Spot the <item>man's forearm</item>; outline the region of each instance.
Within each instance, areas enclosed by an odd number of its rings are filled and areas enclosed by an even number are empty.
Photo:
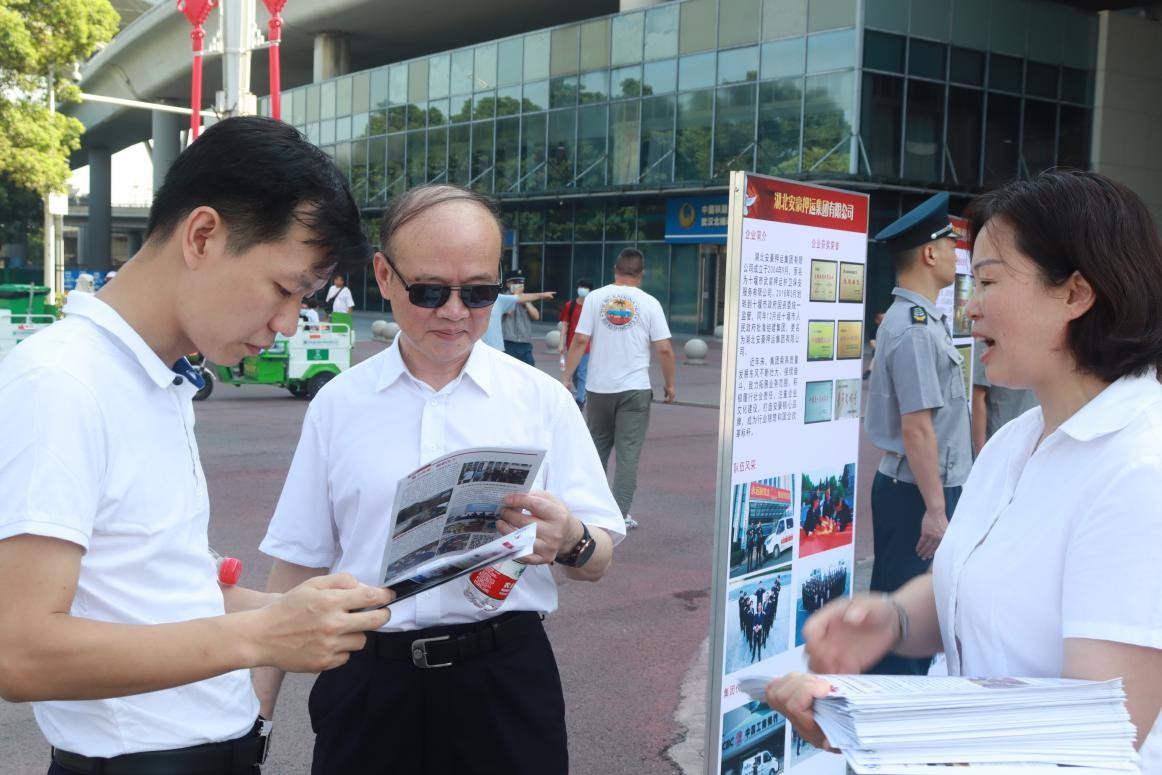
[[[932,422],[930,410],[923,410],[925,414],[915,413],[913,418],[904,417],[902,434],[906,457],[924,501],[926,509],[930,511],[945,511],[945,503],[943,483],[940,473],[938,443]]]
[[[597,581],[605,574],[612,562],[613,548],[613,542],[606,530],[599,528],[591,528],[590,533],[596,545],[593,554],[583,566],[575,568],[557,564],[566,576],[571,579],[585,581]]]
[[[273,718],[274,711],[286,672],[278,667],[270,666],[259,666],[251,670],[253,687],[260,704],[260,714],[267,719]],[[326,574],[326,569],[315,569],[297,565],[276,559],[271,569],[267,584],[267,594],[284,593],[313,577]]]
[[[672,348],[659,351],[659,364],[661,368],[665,386],[670,387],[674,387],[675,371],[675,356]]]

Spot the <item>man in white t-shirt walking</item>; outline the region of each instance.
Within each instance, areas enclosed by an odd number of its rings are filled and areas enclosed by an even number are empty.
[[[326,302],[330,305],[332,313],[348,314],[353,309],[354,305],[353,297],[350,290],[346,285],[345,278],[341,275],[336,274],[332,281],[332,284],[328,290],[326,297]]]
[[[620,253],[614,267],[614,282],[588,294],[569,351],[562,381],[571,391],[575,372],[588,346],[592,343],[587,384],[587,414],[588,426],[604,466],[608,466],[609,453],[616,448],[616,467],[612,490],[628,529],[638,526],[629,513],[637,483],[637,468],[648,425],[652,395],[649,372],[651,343],[659,358],[664,380],[664,401],[669,404],[675,400],[674,371],[675,362],[668,325],[659,301],[640,288],[644,271],[644,255],[636,249],[628,248]]]

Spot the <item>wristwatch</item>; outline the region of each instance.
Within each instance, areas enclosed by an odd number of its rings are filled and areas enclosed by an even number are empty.
[[[575,568],[583,566],[592,556],[597,546],[586,525],[582,522],[583,532],[582,537],[574,547],[566,554],[557,556],[556,562],[566,566]]]

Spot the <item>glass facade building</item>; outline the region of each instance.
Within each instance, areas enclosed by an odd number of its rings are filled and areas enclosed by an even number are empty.
[[[392,197],[424,182],[453,182],[500,198],[506,223],[506,258],[526,270],[530,289],[554,289],[565,300],[578,277],[607,282],[618,250],[636,244],[648,258],[644,287],[663,302],[675,332],[709,332],[722,320],[726,180],[731,169],[819,181],[872,194],[872,233],[933,190],[951,190],[957,203],[983,188],[1052,166],[1088,166],[1097,17],[1046,0],[673,0],[655,6],[399,62],[286,91],[282,98],[284,117],[330,154],[348,174],[374,236],[376,215]],[[886,301],[892,282],[890,261],[872,247],[868,310]],[[350,266],[353,288],[371,310],[383,304],[368,271]],[[682,212],[702,215],[692,232]]]

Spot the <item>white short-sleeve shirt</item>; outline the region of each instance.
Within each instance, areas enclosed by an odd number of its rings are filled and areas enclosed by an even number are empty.
[[[612,394],[630,390],[647,390],[651,388],[649,369],[652,343],[670,338],[671,334],[662,308],[657,299],[635,286],[607,285],[593,291],[587,296],[578,321],[576,333],[592,337],[586,384],[587,392]]]
[[[113,309],[90,294],[69,295],[66,317],[16,347],[0,365],[0,427],[5,430],[0,459],[0,540],[27,533],[67,541],[85,548],[70,614],[75,617],[126,624],[161,624],[222,615],[225,607],[207,540],[209,501],[194,434],[193,386],[169,368]],[[178,748],[241,736],[253,726],[259,709],[247,671],[237,671],[182,687],[107,700],[33,702],[35,717],[50,745],[88,756],[110,757],[129,752]]]
[[[460,375],[438,392],[412,376],[402,360],[397,340],[390,348],[339,375],[320,392],[308,409],[299,443],[274,516],[260,548],[268,555],[302,566],[350,573],[365,583],[376,583],[388,534],[390,513],[399,479],[441,455],[467,448],[493,446],[545,449],[547,454],[532,489],[546,490],[561,499],[584,524],[605,529],[617,543],[625,536],[624,524],[587,429],[570,393],[554,378],[478,341]],[[386,632],[476,621],[493,615],[478,609],[463,597],[464,578],[394,604]],[[500,610],[549,612],[557,608],[557,588],[548,565],[529,566]]]
[[[327,301],[332,302],[332,308],[333,312],[342,313],[348,313],[354,306],[353,297],[349,287],[345,286],[339,288],[336,286],[332,286],[327,295]]]
[[[1034,408],[1003,427],[985,446],[974,466],[934,562],[933,573],[938,615],[950,674],[986,677],[1059,677],[1063,668],[1063,640],[1086,637],[1162,649],[1162,577],[1158,565],[1162,532],[1162,389],[1152,372],[1142,377],[1126,377],[1112,384],[1035,447],[1044,427],[1040,408]],[[1162,774],[1162,723],[1158,721],[1142,749],[1145,773]]]

